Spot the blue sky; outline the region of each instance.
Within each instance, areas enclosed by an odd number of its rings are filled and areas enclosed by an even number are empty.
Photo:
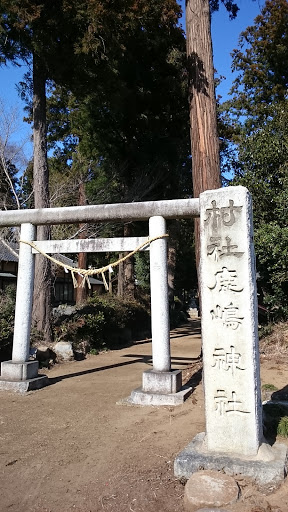
[[[260,12],[265,2],[264,0],[235,0],[239,9],[236,19],[230,20],[227,11],[220,0],[220,8],[218,12],[214,12],[212,16],[212,21],[211,25],[213,50],[214,66],[217,71],[217,76],[225,76],[226,78],[217,89],[217,94],[221,95],[223,100],[227,99],[227,95],[231,87],[234,76],[231,70],[231,62],[232,64],[231,53],[238,45],[238,41],[240,33],[245,30],[248,26],[253,24],[255,18]],[[185,7],[185,0],[178,0],[184,13]],[[183,18],[183,27],[185,30],[185,18]]]
[[[217,89],[217,94],[221,95],[223,99],[226,99],[234,78],[231,72],[231,52],[237,46],[240,33],[253,23],[254,18],[259,14],[261,9],[264,4],[264,0],[238,0],[237,3],[240,9],[236,19],[231,21],[224,7],[221,4],[219,12],[213,13],[212,18],[212,34],[214,61],[214,66],[217,71],[218,75],[223,75],[227,78]],[[17,106],[19,110],[19,117],[20,121],[19,130],[19,134],[14,137],[22,139],[27,134],[31,134],[31,128],[25,123],[20,123],[23,116],[23,105],[19,97],[16,89],[16,85],[23,77],[25,69],[9,66],[0,68],[0,98],[8,108]],[[184,0],[179,0],[182,7],[186,4]],[[29,155],[31,148],[27,147],[26,152]],[[183,18],[183,28],[185,28],[185,21]]]
[[[221,5],[220,10],[212,15],[212,36],[213,46],[214,66],[217,71],[218,75],[224,75],[226,79],[217,89],[217,94],[221,95],[224,101],[226,98],[235,77],[231,71],[231,53],[238,45],[238,41],[240,33],[253,23],[255,18],[260,12],[264,4],[264,0],[239,0],[236,2],[239,8],[236,20],[230,20],[227,12],[225,12],[225,8]]]

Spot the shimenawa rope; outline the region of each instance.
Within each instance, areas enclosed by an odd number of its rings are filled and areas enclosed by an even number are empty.
[[[66,273],[71,272],[72,279],[74,288],[78,288],[78,284],[75,275],[76,274],[82,277],[82,281],[80,286],[84,287],[86,281],[89,288],[91,289],[91,285],[89,281],[89,276],[101,274],[104,284],[106,290],[110,289],[109,288],[104,273],[108,271],[111,273],[113,272],[113,267],[117,266],[124,261],[132,256],[139,251],[144,247],[157,239],[161,239],[170,235],[164,234],[152,238],[148,238],[145,242],[141,244],[134,250],[123,257],[112,263],[107,265],[100,268],[96,268],[84,269],[76,268],[65,264],[49,255],[37,247],[35,243],[31,241],[21,240],[18,242],[24,243],[30,246],[45,257],[52,261],[55,264],[63,268]]]

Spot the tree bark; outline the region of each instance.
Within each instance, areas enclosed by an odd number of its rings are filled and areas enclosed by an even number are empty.
[[[177,221],[173,221],[169,223],[169,228],[168,257],[168,293],[169,303],[170,307],[174,307],[174,299],[175,289],[174,285],[175,275],[176,260],[177,250],[177,237],[178,225]]]
[[[120,263],[118,271],[118,290],[117,294],[121,297],[131,298],[135,298],[135,290],[134,267],[134,256],[126,260],[122,263]],[[124,237],[132,236],[132,231],[131,224],[124,224]],[[125,253],[119,254],[119,259],[123,257]]]
[[[168,294],[170,313],[175,309],[174,296],[175,291],[174,288],[175,271],[176,259],[176,250],[175,246],[171,245],[169,245],[168,250]]]
[[[76,304],[79,304],[83,302],[87,299],[87,284],[83,287],[81,286],[82,282],[82,277],[77,275],[76,277],[78,286],[76,289]],[[78,205],[83,206],[87,203],[84,182],[83,184],[83,180],[79,185]],[[78,268],[87,269],[87,253],[78,253]],[[85,239],[87,235],[87,230],[81,230],[79,237],[81,239]],[[80,228],[86,224],[80,224]]]
[[[135,298],[135,289],[134,266],[134,258],[133,256],[124,261],[124,291],[125,297],[130,298]],[[124,224],[124,237],[129,237],[133,236],[133,231],[131,223],[127,223],[129,224]]]
[[[193,194],[197,198],[202,191],[221,187],[219,152],[219,140],[217,130],[216,103],[215,94],[213,56],[211,34],[211,25],[209,0],[186,0],[186,33],[189,80],[190,135],[191,139]],[[199,226],[199,219],[195,219],[195,234],[196,264],[198,270],[200,257],[199,246],[200,239]]]
[[[47,159],[46,115],[46,76],[45,69],[39,57],[34,52],[33,59],[33,144],[34,148],[33,163],[34,199],[34,208],[46,208],[50,206],[49,199],[49,177]],[[46,342],[50,342],[53,338],[51,311],[52,283],[51,263],[48,259],[40,255],[36,255],[33,306],[33,322],[39,332],[41,332]],[[37,226],[37,240],[43,240],[50,239],[50,226]]]
[[[118,280],[117,295],[120,297],[124,297],[124,264],[122,261],[118,266]],[[119,259],[122,259],[124,255],[124,253],[119,253]]]

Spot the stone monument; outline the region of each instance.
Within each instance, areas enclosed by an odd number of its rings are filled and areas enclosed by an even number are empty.
[[[206,192],[200,195],[200,223],[201,251],[200,276],[201,284],[203,363],[206,425],[206,432],[198,435],[184,451],[179,454],[175,461],[175,476],[189,478],[193,472],[199,469],[221,469],[230,474],[238,473],[253,477],[260,483],[275,483],[284,478],[285,470],[286,447],[279,445],[269,446],[263,439],[257,310],[256,272],[253,242],[252,206],[250,193],[243,187],[230,187]]]

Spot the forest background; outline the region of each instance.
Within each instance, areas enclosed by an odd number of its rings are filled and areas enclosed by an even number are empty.
[[[49,200],[35,189],[35,160],[23,164],[20,144],[12,138],[14,115],[2,105],[1,120],[1,209],[136,201],[193,197],[189,129],[189,82],[191,62],[187,61],[185,34],[179,25],[181,10],[174,0],[152,1],[148,4],[127,1],[117,9],[112,1],[105,10],[105,2],[61,3],[61,11],[45,12],[45,3],[31,2],[1,2],[0,56],[3,64],[26,62],[29,70],[19,85],[19,93],[25,102],[27,122],[32,122],[33,77],[35,95],[35,65],[44,78],[47,102],[47,125],[43,126],[48,146],[48,163],[46,173],[49,184]],[[230,94],[225,100],[218,98],[217,111],[222,184],[243,184],[252,192],[254,206],[255,243],[258,275],[259,299],[272,319],[287,319],[288,305],[288,283],[287,260],[288,245],[287,210],[287,156],[288,6],[285,0],[268,0],[262,5],[261,13],[240,36],[238,47],[232,54],[232,68],[235,78]],[[169,282],[171,309],[176,295],[182,301],[198,288],[192,223],[183,221],[169,224]],[[119,269],[117,294],[139,300],[139,290],[148,290],[149,261],[139,254],[136,259]],[[144,226],[129,223],[124,226],[74,226],[52,228],[52,237],[61,238],[142,234]],[[37,293],[45,293],[47,300],[47,315],[50,316],[52,276],[42,266],[40,292],[35,291],[37,305]],[[235,3],[225,1],[225,10],[215,14],[226,20],[237,15]],[[98,265],[105,261],[95,255],[90,262],[79,254],[79,266]],[[34,314],[38,331],[45,331],[47,323],[40,325],[37,310]],[[18,235],[6,230],[1,238],[10,241]],[[219,8],[219,3],[211,1],[211,14]],[[49,329],[44,334],[47,340],[52,339],[53,333]],[[36,237],[50,237],[51,233],[41,232]],[[84,302],[85,296],[80,293],[78,302]],[[42,58],[35,64],[35,54]],[[216,84],[223,79],[216,77]],[[19,30],[23,37],[19,40]]]

